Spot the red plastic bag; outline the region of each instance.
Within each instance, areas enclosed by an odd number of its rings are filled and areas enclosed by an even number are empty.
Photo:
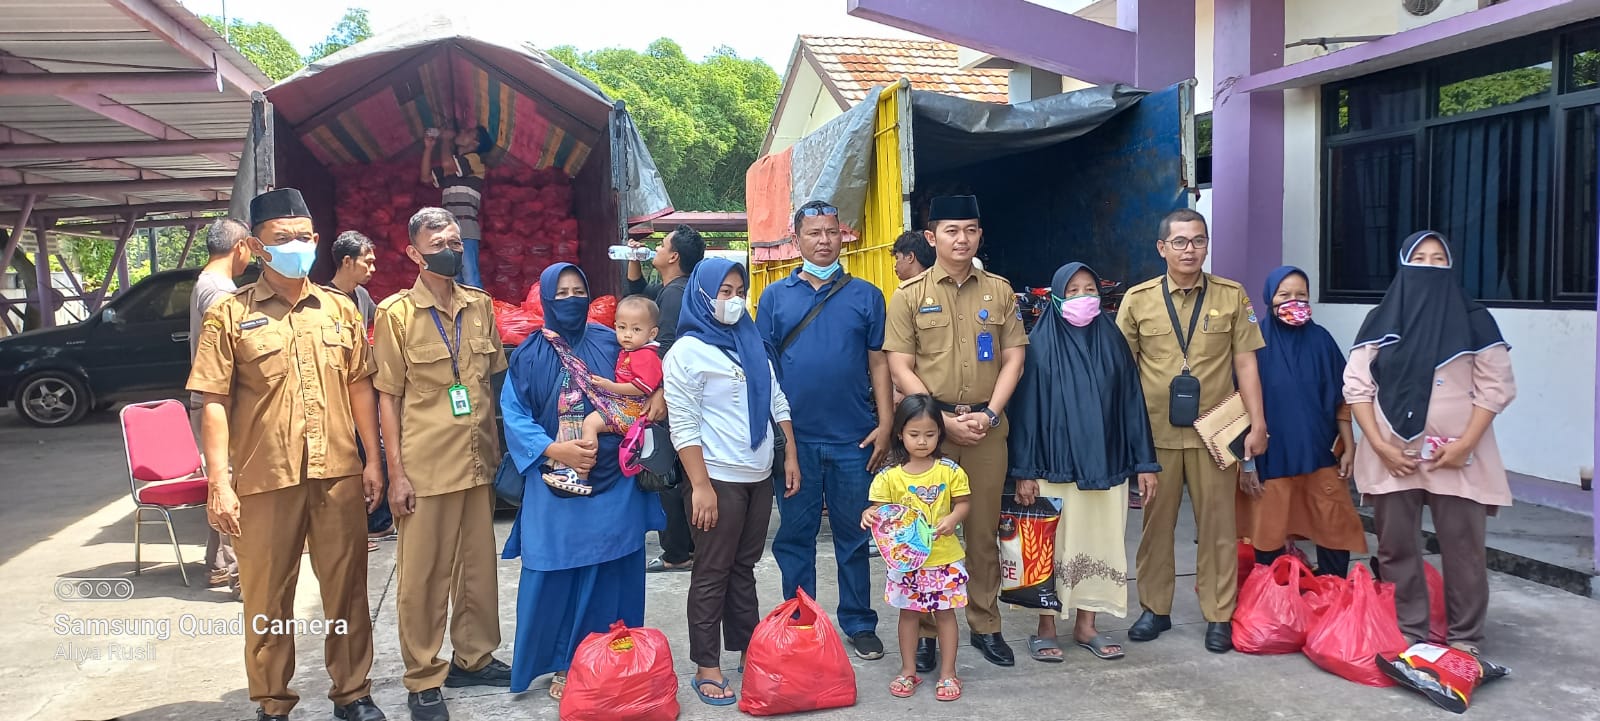
[[[1448,622],[1443,581],[1442,575],[1432,564],[1424,561],[1424,574],[1429,600],[1429,613],[1430,625],[1428,641],[1435,644],[1442,644],[1446,643],[1448,631]]]
[[[528,290],[521,305],[522,309],[529,312],[538,314],[542,320],[543,314],[541,295],[541,282],[535,282]]]
[[[503,344],[515,346],[521,344],[528,336],[542,329],[543,318],[515,305],[496,300],[493,304],[496,325]]]
[[[1314,619],[1312,609],[1301,593],[1313,576],[1309,568],[1296,557],[1287,555],[1274,560],[1271,566],[1256,566],[1240,595],[1232,621],[1233,644],[1238,651],[1249,654],[1287,654],[1301,650]]]
[[[851,706],[856,703],[856,681],[853,668],[831,620],[812,598],[802,590],[797,590],[797,597],[779,605],[755,628],[747,653],[739,709],[752,715],[766,716]]]
[[[1386,595],[1373,580],[1370,571],[1363,565],[1357,565],[1350,573],[1348,592],[1337,606],[1330,610],[1313,628],[1307,638],[1303,653],[1316,665],[1348,680],[1370,686],[1392,686],[1395,682],[1382,672],[1375,661],[1378,656],[1398,654],[1409,646],[1398,628],[1391,584]]]
[[[588,317],[589,321],[609,328],[614,326],[617,303],[617,297],[610,295],[606,295],[594,299],[591,303]]]
[[[1242,590],[1247,580],[1256,567],[1255,558],[1255,549],[1249,541],[1239,541],[1236,550],[1238,566],[1237,579],[1238,588]]]
[[[678,717],[680,709],[677,699],[678,685],[668,641],[661,631],[651,628],[627,628],[621,620],[613,623],[607,633],[590,633],[577,648],[567,676],[567,683],[559,705],[559,718],[564,721],[672,721]]]
[[[1303,595],[1313,615],[1313,625],[1331,610],[1341,603],[1348,588],[1348,582],[1341,577],[1329,575],[1316,576],[1302,584]]]

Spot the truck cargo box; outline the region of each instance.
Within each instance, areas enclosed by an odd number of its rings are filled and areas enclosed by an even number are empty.
[[[843,261],[851,274],[869,280],[889,294],[897,285],[890,248],[902,230],[923,228],[929,197],[948,194],[976,194],[983,214],[984,243],[979,255],[988,270],[1006,276],[1017,289],[1048,286],[1054,270],[1071,259],[1089,263],[1104,277],[1126,284],[1157,275],[1163,266],[1153,247],[1159,218],[1169,211],[1190,205],[1194,192],[1193,81],[1152,93],[1117,85],[1091,88],[1012,106],[980,102],[915,90],[905,81],[872,91],[866,99],[785,150],[757,160],[746,176],[753,267],[752,298],[766,285],[791,273],[800,263],[791,221],[793,209],[812,199],[836,204],[847,235]]]

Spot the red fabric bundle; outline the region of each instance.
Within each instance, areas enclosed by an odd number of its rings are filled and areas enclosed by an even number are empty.
[[[680,709],[677,698],[677,679],[668,642],[662,631],[651,628],[627,628],[621,620],[612,624],[609,633],[590,633],[577,648],[567,676],[567,683],[559,705],[559,718],[564,721],[672,721],[678,717]]]
[[[769,716],[855,705],[857,692],[854,670],[832,622],[818,604],[802,590],[797,590],[796,598],[783,602],[755,627],[748,649],[739,707],[744,712],[758,716]]]
[[[1315,618],[1309,603],[1302,595],[1313,576],[1309,568],[1295,556],[1287,555],[1278,558],[1269,566],[1256,566],[1240,593],[1232,621],[1233,644],[1238,651],[1249,654],[1285,654],[1300,651]]]
[[[1303,651],[1314,664],[1345,679],[1370,686],[1391,686],[1395,683],[1378,666],[1375,659],[1381,655],[1394,655],[1407,648],[1407,644],[1399,629],[1395,611],[1392,584],[1375,583],[1366,565],[1357,564],[1350,573],[1347,592],[1339,603],[1322,617],[1308,635]]]

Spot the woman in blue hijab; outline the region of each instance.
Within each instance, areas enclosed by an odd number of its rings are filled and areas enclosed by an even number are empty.
[[[1307,275],[1297,267],[1283,266],[1269,274],[1262,297],[1268,299],[1272,311],[1260,326],[1266,345],[1256,353],[1262,386],[1265,412],[1273,437],[1268,451],[1255,459],[1259,484],[1243,479],[1237,517],[1240,536],[1251,540],[1258,563],[1269,564],[1285,552],[1292,538],[1310,539],[1317,545],[1317,574],[1344,576],[1352,553],[1367,551],[1364,529],[1353,504],[1348,485],[1355,453],[1349,410],[1343,400],[1344,355],[1329,333],[1312,320]]]
[[[591,632],[605,632],[619,618],[631,627],[644,624],[645,533],[664,527],[664,516],[655,498],[643,492],[620,471],[617,435],[601,435],[598,445],[580,440],[554,442],[563,406],[577,401],[582,407],[566,411],[588,413],[588,399],[571,393],[572,383],[558,349],[563,346],[594,374],[611,379],[620,349],[612,329],[588,323],[589,295],[586,277],[575,265],[557,262],[540,275],[546,333],[532,335],[514,352],[500,400],[510,460],[525,479],[523,500],[502,557],[522,559],[523,568],[519,585],[511,691],[525,691],[535,677],[555,672],[549,695],[559,700],[576,645]],[[562,496],[544,482],[542,466],[553,462],[588,470],[593,492],[590,496]]]
[[[697,552],[687,600],[690,658],[698,669],[690,685],[704,703],[730,706],[736,698],[720,668],[722,650],[745,652],[760,614],[753,570],[764,551],[775,491],[774,476],[782,472],[787,497],[798,490],[800,477],[787,400],[779,386],[765,346],[745,308],[748,274],[742,265],[710,257],[696,266],[689,279],[678,322],[678,336],[666,358],[663,384],[674,445],[688,477],[684,497]],[[775,468],[775,442],[786,443],[781,468]]]

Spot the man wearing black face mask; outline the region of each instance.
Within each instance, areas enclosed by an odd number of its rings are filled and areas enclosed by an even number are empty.
[[[390,479],[389,503],[399,529],[397,622],[413,721],[443,721],[449,718],[440,686],[510,685],[510,667],[491,655],[500,644],[491,481],[501,454],[495,426],[491,377],[508,367],[496,327],[490,297],[481,290],[454,282],[463,260],[463,243],[455,217],[441,208],[423,208],[409,221],[410,244],[405,253],[420,268],[417,284],[380,302],[375,323],[376,385]],[[454,607],[450,625],[453,660],[436,658],[444,639],[446,613]]]

